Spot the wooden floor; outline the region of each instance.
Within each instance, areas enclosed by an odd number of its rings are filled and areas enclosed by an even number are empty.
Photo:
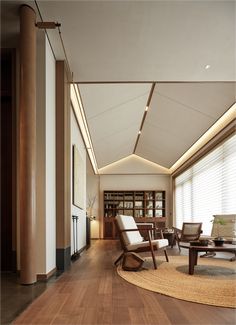
[[[128,283],[117,275],[113,262],[119,253],[118,246],[116,241],[101,240],[93,243],[91,247],[72,265],[71,270],[65,273],[25,310],[12,324],[83,324],[92,325],[99,324],[103,325],[118,324],[122,325],[131,324],[149,325],[153,324],[165,325],[174,324],[182,325],[186,324],[203,325],[211,325],[235,324],[236,320],[235,310],[228,308],[222,308],[187,302],[165,296],[142,289]],[[169,249],[169,255],[178,253],[177,251]]]

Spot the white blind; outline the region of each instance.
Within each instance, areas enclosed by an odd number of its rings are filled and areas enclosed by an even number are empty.
[[[203,222],[203,233],[207,235],[211,235],[212,223],[210,222],[215,214],[236,214],[236,135],[234,135],[187,170],[175,179],[175,219],[176,227],[181,228],[183,222]]]

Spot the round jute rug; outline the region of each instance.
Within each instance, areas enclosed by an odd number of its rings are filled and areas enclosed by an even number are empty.
[[[158,257],[157,270],[153,269],[152,259],[148,258],[146,259],[142,270],[135,272],[126,271],[122,270],[121,266],[117,267],[117,272],[122,278],[131,283],[142,288],[176,298],[188,301],[204,304],[225,307],[236,308],[236,264],[228,260],[212,258],[199,258],[197,267],[195,265],[194,275],[188,275],[188,256],[170,256],[168,264],[163,257]]]

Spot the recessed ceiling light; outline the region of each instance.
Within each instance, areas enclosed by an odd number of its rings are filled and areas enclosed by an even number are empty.
[[[206,70],[210,68],[211,66],[210,65],[206,65],[205,68]]]
[[[138,133],[140,136],[141,132],[141,131],[139,131]]]
[[[147,106],[146,105],[145,111],[148,111],[149,107]]]

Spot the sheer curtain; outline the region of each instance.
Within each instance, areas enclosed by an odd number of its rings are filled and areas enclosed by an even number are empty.
[[[211,221],[214,214],[227,214],[236,213],[236,135],[234,135],[195,164],[190,168],[177,177],[175,179],[175,206],[176,216],[175,214],[176,227],[181,228],[183,222],[203,222],[203,234],[210,235],[212,227]]]

